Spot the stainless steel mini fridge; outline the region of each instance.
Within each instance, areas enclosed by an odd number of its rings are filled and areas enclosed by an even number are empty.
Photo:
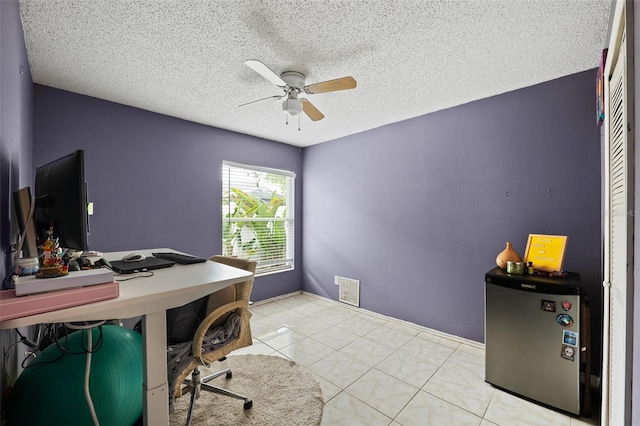
[[[569,274],[564,278],[553,278],[536,275],[511,275],[497,267],[485,275],[485,331],[486,367],[485,380],[495,386],[541,403],[580,416],[580,400],[581,296],[580,278],[578,274]]]

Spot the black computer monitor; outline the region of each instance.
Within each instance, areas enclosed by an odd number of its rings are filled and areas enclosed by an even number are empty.
[[[42,166],[36,168],[35,189],[35,222],[38,239],[43,241],[48,237],[47,232],[53,226],[53,237],[58,239],[60,247],[79,250],[88,250],[88,240],[87,236],[89,231],[88,213],[87,187],[84,175],[84,150],[78,150],[73,153]]]

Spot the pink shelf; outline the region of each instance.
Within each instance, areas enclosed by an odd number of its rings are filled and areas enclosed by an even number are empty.
[[[87,304],[104,300],[117,298],[119,295],[119,282],[114,282],[51,292],[21,296],[17,296],[14,290],[4,290],[0,291],[0,321],[8,320],[58,310],[75,306]]]

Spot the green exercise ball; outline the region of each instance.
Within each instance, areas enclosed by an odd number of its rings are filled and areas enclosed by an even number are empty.
[[[8,397],[7,412],[8,425],[94,425],[84,392],[85,369],[87,357],[86,353],[61,355],[62,351],[53,343],[31,362],[18,378]],[[98,327],[92,329],[92,343],[96,350],[92,354],[89,384],[90,394],[100,426],[116,425],[121,426],[134,424],[142,414],[143,404],[143,356],[141,336],[132,330],[112,325],[103,325],[102,330],[102,345],[96,348],[100,334]],[[79,330],[58,339],[60,345],[72,352],[83,352],[87,347],[89,330]]]

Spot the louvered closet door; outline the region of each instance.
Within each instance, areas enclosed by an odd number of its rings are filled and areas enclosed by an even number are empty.
[[[621,48],[609,84],[609,172],[607,177],[609,193],[608,202],[608,268],[606,280],[610,283],[609,324],[610,339],[609,344],[609,378],[608,409],[609,425],[625,425],[625,402],[628,390],[625,375],[625,369],[628,358],[628,303],[628,267],[630,248],[629,231],[631,223],[629,213],[629,154],[627,140],[625,57],[625,38],[623,34]]]

